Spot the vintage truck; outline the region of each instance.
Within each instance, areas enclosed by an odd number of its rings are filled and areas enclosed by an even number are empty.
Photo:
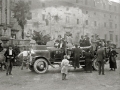
[[[60,64],[63,58],[63,57],[65,54],[63,49],[55,48],[56,47],[51,47],[44,45],[39,45],[41,46],[37,45],[39,46],[32,46],[33,51],[32,56],[32,60],[30,64],[29,63],[29,68],[31,71],[35,71],[37,73],[43,73],[47,72],[49,65],[53,67],[54,67],[55,64]],[[79,62],[82,67],[84,68],[85,66],[85,57],[80,57],[80,58]],[[72,62],[73,58],[72,54],[72,50],[71,49],[67,49],[67,52],[70,57],[69,59],[70,63]],[[98,64],[96,60],[96,58],[94,58],[93,61],[93,67],[96,71],[98,68]]]

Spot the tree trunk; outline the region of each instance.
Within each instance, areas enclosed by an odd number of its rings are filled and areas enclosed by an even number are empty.
[[[24,39],[24,25],[22,28],[22,39]]]

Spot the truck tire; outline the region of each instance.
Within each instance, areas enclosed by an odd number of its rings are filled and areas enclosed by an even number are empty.
[[[31,65],[29,65],[29,69],[32,71],[34,71],[34,67]]]
[[[47,72],[48,68],[48,63],[45,59],[41,58],[39,59],[37,59],[34,63],[34,71],[39,74]]]
[[[93,66],[94,70],[98,70],[98,64],[97,59],[96,57],[93,61]]]

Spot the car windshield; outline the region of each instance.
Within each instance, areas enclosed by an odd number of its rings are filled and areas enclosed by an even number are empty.
[[[47,48],[47,46],[43,45],[40,45],[36,46],[32,46],[32,49],[35,50],[46,50]]]

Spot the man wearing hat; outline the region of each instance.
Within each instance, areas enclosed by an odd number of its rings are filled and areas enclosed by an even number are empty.
[[[104,70],[105,58],[105,51],[103,45],[99,45],[98,47],[97,54],[97,60],[99,64],[98,68],[99,70],[98,71],[99,75],[100,75],[102,71],[102,75],[104,75]]]
[[[11,74],[12,70],[13,64],[15,56],[15,54],[14,50],[13,50],[11,45],[10,45],[4,54],[4,55],[6,58],[6,64],[7,70],[6,71],[6,75],[12,75],[12,72]]]

